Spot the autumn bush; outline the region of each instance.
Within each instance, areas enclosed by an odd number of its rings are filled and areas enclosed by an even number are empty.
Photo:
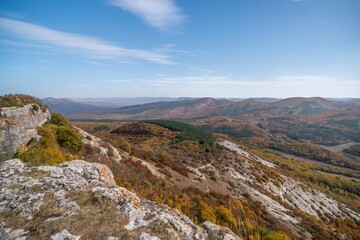
[[[19,158],[34,165],[47,165],[56,164],[76,158],[73,154],[77,154],[83,147],[82,137],[78,132],[71,128],[67,119],[59,114],[52,114],[52,122],[43,126],[38,128],[39,139],[33,139],[26,145],[20,146],[14,156]]]
[[[120,137],[115,140],[115,142],[116,142],[114,146],[115,146],[120,149],[124,150],[126,152],[131,153],[132,149],[131,145],[129,143],[126,139]]]
[[[218,222],[217,221],[217,216],[214,210],[211,206],[206,203],[202,201],[200,201],[198,206],[199,210],[198,218],[200,222],[210,221],[214,223]]]
[[[262,240],[291,240],[291,238],[285,233],[281,231],[270,231],[266,229],[262,228],[259,228],[260,238]]]
[[[81,136],[74,130],[70,128],[63,126],[59,126],[56,131],[57,139],[57,141],[61,147],[63,147],[69,149],[70,152],[75,153],[79,151],[80,151],[83,146],[83,144]]]
[[[50,123],[55,125],[58,126],[69,126],[69,122],[65,117],[58,113],[51,113],[51,119]]]
[[[39,128],[38,132],[41,137],[40,141],[32,140],[29,144],[29,146],[20,146],[15,156],[23,160],[24,161],[29,162],[34,165],[50,164],[57,164],[66,161],[66,156],[61,150],[57,142],[56,132],[56,128],[51,125],[46,125]]]

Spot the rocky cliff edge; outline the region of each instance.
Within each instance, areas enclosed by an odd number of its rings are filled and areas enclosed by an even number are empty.
[[[7,159],[11,158],[16,151],[18,146],[23,144],[27,144],[31,139],[38,137],[37,131],[37,127],[41,126],[50,120],[51,115],[48,109],[42,108],[36,104],[27,104],[22,107],[6,107],[0,108],[0,159]]]

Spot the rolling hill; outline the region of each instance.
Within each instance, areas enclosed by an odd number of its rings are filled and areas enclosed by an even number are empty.
[[[45,99],[41,99],[41,102],[46,105],[54,112],[58,112],[62,114],[67,115],[76,114],[86,112],[93,112],[102,111],[110,109],[111,108],[106,105],[102,105],[98,103],[85,103],[77,102],[73,100],[66,98],[43,98]]]
[[[344,101],[339,102],[327,100],[323,98],[292,98],[276,101],[266,101],[250,99],[237,102],[231,101],[225,99],[203,98],[188,100],[150,103],[106,110],[96,113],[89,111],[78,114],[67,114],[71,118],[85,118],[108,119],[124,120],[129,119],[151,119],[155,118],[184,119],[205,118],[215,116],[231,116],[235,117],[247,114],[257,117],[266,116],[282,116],[309,115],[327,112],[327,111],[358,108],[360,100]]]

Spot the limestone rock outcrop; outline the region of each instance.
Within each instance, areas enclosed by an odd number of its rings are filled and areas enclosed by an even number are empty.
[[[204,222],[202,227],[203,227],[208,234],[209,238],[212,239],[231,240],[240,240],[240,238],[236,235],[229,229],[227,228],[221,227],[209,221],[205,221],[207,222]]]
[[[96,163],[90,163],[80,160],[76,160],[53,166],[28,167],[21,161],[17,159],[4,161],[0,166],[0,205],[1,239],[10,239],[14,235],[25,237],[39,237],[39,239],[183,239],[240,239],[229,230],[208,222],[205,223],[203,228],[196,225],[179,211],[164,205],[158,205],[153,202],[140,198],[134,193],[122,187],[116,186],[112,173],[107,166]]]
[[[4,107],[0,109],[0,159],[7,159],[11,158],[16,151],[19,146],[23,144],[27,144],[32,138],[38,137],[37,131],[37,127],[41,126],[50,120],[51,115],[48,109],[44,109],[40,108],[37,104],[28,104],[22,107]]]

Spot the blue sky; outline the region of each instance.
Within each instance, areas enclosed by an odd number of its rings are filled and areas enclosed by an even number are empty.
[[[354,0],[168,0],[0,0],[0,94],[13,93],[24,93],[42,97],[141,97],[145,96],[190,97],[293,97],[297,96],[346,97],[360,97],[360,1]]]

